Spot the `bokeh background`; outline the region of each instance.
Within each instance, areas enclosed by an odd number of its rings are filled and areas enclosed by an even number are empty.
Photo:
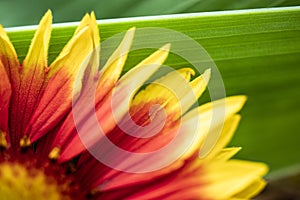
[[[266,162],[270,167],[270,172],[267,177],[272,181],[292,176],[292,183],[299,183],[300,161],[300,73],[300,12],[297,12],[289,25],[289,18],[282,18],[276,26],[283,29],[282,33],[276,32],[278,41],[269,41],[269,43],[275,43],[279,41],[278,53],[282,48],[282,54],[263,53],[259,56],[227,60],[221,57],[211,44],[219,42],[223,52],[227,51],[233,54],[240,50],[246,52],[249,47],[245,46],[236,49],[228,47],[230,42],[237,42],[232,38],[226,41],[222,38],[218,40],[203,40],[203,45],[213,58],[218,58],[216,62],[223,77],[228,95],[241,94],[246,94],[249,98],[247,103],[241,114],[243,118],[239,128],[230,145],[244,147],[236,157],[240,158]],[[79,21],[86,12],[95,11],[98,19],[105,19],[157,15],[204,12],[212,11],[236,10],[257,8],[288,7],[300,6],[300,0],[233,0],[229,1],[215,0],[113,0],[106,1],[102,0],[53,0],[49,1],[35,0],[0,0],[0,23],[5,27],[11,27],[37,24],[47,9],[51,9],[54,16],[54,23]],[[266,38],[265,33],[254,35],[249,34],[242,42],[250,44],[250,47],[260,49],[264,44],[260,42],[258,38]],[[109,29],[111,34],[120,30],[138,24],[124,24],[112,31],[109,24],[102,29]],[[293,43],[295,48],[289,52],[285,52],[285,47]],[[218,26],[217,19],[213,19],[210,26]],[[148,26],[155,26],[155,21],[151,21]],[[248,23],[251,18],[239,23]],[[109,33],[104,33],[104,38],[109,37]],[[194,31],[190,36],[197,38]],[[284,29],[289,26],[294,28],[291,30]],[[290,179],[285,179],[288,186]],[[277,182],[274,187],[278,190]],[[206,93],[204,99],[209,96]],[[250,22],[255,25],[256,21]],[[202,36],[199,32],[200,41]],[[186,34],[190,34],[187,29]],[[282,42],[286,42],[285,46]]]

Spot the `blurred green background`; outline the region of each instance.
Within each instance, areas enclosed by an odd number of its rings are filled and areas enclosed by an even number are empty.
[[[5,27],[37,24],[40,18],[48,8],[52,10],[54,14],[54,22],[62,22],[79,21],[84,14],[93,10],[96,12],[98,18],[101,19],[139,16],[156,15],[182,13],[227,10],[276,7],[291,6],[300,5],[300,0],[232,0],[228,1],[216,0],[111,0],[107,1],[103,0],[48,0],[50,1],[44,0],[0,0],[0,22]]]
[[[209,28],[205,29],[199,25],[184,32],[194,38],[198,38],[201,43],[215,60],[223,77],[228,95],[241,94],[246,94],[249,98],[248,102],[242,112],[243,120],[230,145],[243,146],[242,150],[236,157],[267,162],[270,166],[271,172],[270,177],[275,177],[292,170],[300,170],[300,133],[299,129],[300,121],[300,34],[300,12],[296,12],[291,15],[278,15],[278,24],[272,24],[272,18],[268,22],[268,18],[261,18],[266,24],[270,22],[269,32],[264,33],[263,28],[259,34],[250,34],[242,40],[236,41],[234,29],[232,35],[226,35],[226,41],[222,37],[223,32],[214,31],[214,26],[218,27],[218,19],[210,18]],[[234,0],[230,1],[216,0],[114,0],[107,1],[102,0],[75,0],[71,1],[61,0],[42,1],[38,0],[22,0],[8,1],[0,0],[0,23],[5,27],[29,25],[37,24],[47,9],[51,9],[54,16],[54,22],[66,22],[79,21],[86,12],[95,11],[98,19],[103,19],[142,16],[212,11],[235,10],[242,9],[299,6],[300,0]],[[123,31],[132,26],[156,26],[156,21],[141,23],[124,23],[111,25],[103,25],[103,40],[112,34]],[[228,18],[228,23],[247,24],[250,33],[253,29],[248,24],[256,24],[255,19],[245,17],[234,23],[234,18]],[[264,44],[260,44],[260,38],[264,40],[269,37],[266,35],[277,39]],[[13,42],[18,45],[18,35],[10,34]],[[242,57],[239,52],[247,52],[247,47],[253,53]],[[157,26],[165,26],[176,29],[171,22]],[[71,34],[73,29],[66,32],[65,42]],[[25,49],[20,47],[17,51],[24,56]],[[265,52],[256,53],[263,48],[276,53]],[[239,42],[250,45],[237,48]],[[223,52],[230,52],[228,60]],[[215,37],[209,38],[209,34],[215,34]],[[289,45],[293,45],[293,49],[288,49]],[[240,55],[235,60],[233,55]],[[263,46],[267,44],[273,44],[269,47]],[[29,40],[21,45],[29,44]],[[257,48],[256,52],[250,48]],[[34,33],[28,33],[29,37]],[[236,44],[236,48],[231,47]],[[227,21],[222,19],[225,24]]]

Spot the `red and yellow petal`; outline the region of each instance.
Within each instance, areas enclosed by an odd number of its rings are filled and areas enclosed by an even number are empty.
[[[123,39],[118,47],[109,58],[103,68],[100,72],[100,76],[97,88],[96,95],[96,104],[102,99],[105,94],[114,87],[120,76],[128,56],[133,39],[135,31],[135,28],[130,28],[126,33]]]
[[[44,16],[41,20],[38,28],[35,34],[30,46],[26,57],[24,60],[22,65],[23,67],[21,73],[23,77],[27,74],[32,74],[36,73],[40,74],[40,73],[44,75],[45,70],[48,66],[47,62],[48,54],[48,50],[51,33],[52,15],[50,9]],[[44,77],[40,77],[41,80]]]
[[[21,68],[18,59],[16,52],[7,35],[5,31],[1,25],[0,26],[0,59],[6,70],[8,76],[14,88],[16,88],[18,85],[20,81],[20,77],[19,72]]]
[[[11,121],[16,125],[11,134],[11,135],[16,137],[17,143],[23,136],[26,141],[25,129],[27,125],[31,119],[34,111],[37,106],[44,91],[47,83],[46,72],[48,67],[47,63],[48,55],[48,49],[50,38],[51,32],[52,16],[49,10],[42,19],[32,41],[27,55],[22,65],[22,70],[20,71],[21,79],[21,83],[17,95],[12,102],[12,107],[16,107],[17,112],[11,113]]]
[[[192,140],[194,131],[188,131],[182,126],[189,127],[194,127],[194,121],[187,125],[181,124],[180,120],[174,120],[176,119],[175,115],[180,116],[182,112],[175,113],[174,106],[178,106],[179,99],[185,99],[183,106],[185,110],[196,101],[193,98],[189,97],[190,92],[194,93],[196,90],[198,96],[203,92],[209,77],[208,72],[193,81],[194,86],[192,87],[189,82],[187,82],[187,88],[184,90],[179,89],[173,84],[179,82],[174,80],[178,79],[182,81],[190,80],[190,76],[194,72],[190,69],[180,69],[182,70],[172,72],[151,84],[144,90],[138,93],[130,107],[130,117],[124,117],[112,131],[107,134],[107,137],[117,146],[131,152],[140,152],[138,153],[152,152],[161,148],[170,143],[176,136],[181,134],[185,136],[181,141]],[[186,143],[182,142],[182,148],[176,147],[184,152]],[[178,90],[176,91],[178,98],[171,90]],[[160,107],[154,109],[155,105],[159,103]],[[166,109],[167,113],[164,113],[164,109]],[[188,132],[186,134],[182,132]],[[174,109],[169,109],[171,107]]]
[[[183,106],[185,110],[196,101],[190,97],[189,98],[190,93],[198,92],[198,96],[203,92],[207,82],[201,84],[206,76],[207,72],[195,80],[193,88],[189,82],[190,76],[194,72],[190,69],[182,69],[170,73],[151,84],[144,90],[138,93],[131,105],[130,110],[130,116],[125,116],[111,132],[106,135],[116,145],[130,152],[151,152],[161,148],[169,143],[176,135],[180,126],[180,120],[175,121],[182,113],[178,110],[174,109],[175,104],[177,107],[179,99],[184,99]],[[184,91],[180,89],[173,83],[177,83],[176,79],[183,81],[187,81],[187,87]],[[177,96],[171,90],[176,90]],[[160,107],[155,108],[157,103]],[[164,109],[166,109],[166,113],[164,113]],[[195,84],[196,81],[199,85]]]
[[[1,77],[3,77],[3,81],[1,87],[4,87],[1,90],[5,92],[4,96],[2,96],[3,100],[2,107],[3,105],[3,121],[1,120],[3,124],[1,128],[4,129],[8,129],[7,125],[7,120],[10,121],[8,125],[12,128],[11,129],[15,128],[11,120],[12,116],[11,113],[17,113],[17,108],[13,106],[10,107],[8,111],[8,115],[4,114],[8,108],[6,105],[8,102],[6,101],[12,101],[16,102],[18,98],[18,92],[20,85],[20,73],[21,67],[18,60],[16,52],[7,35],[5,31],[0,24],[0,57],[1,73]],[[4,142],[4,138],[11,143],[15,136],[9,135],[9,139],[7,134],[13,130],[2,130],[1,137],[1,141]],[[8,84],[10,84],[11,92],[7,92]],[[10,119],[5,119],[8,117]],[[9,100],[8,98],[9,95]]]
[[[111,90],[115,85],[120,75],[126,60],[132,41],[134,33],[134,29],[130,29],[126,34],[123,40],[117,49],[109,59],[103,69],[99,73],[99,77],[97,77],[97,81],[95,81],[95,76],[93,76],[93,72],[88,72],[91,74],[86,76],[84,87],[79,98],[73,106],[72,112],[70,112],[60,128],[57,132],[56,136],[53,142],[56,146],[63,146],[64,143],[68,143],[68,141],[74,137],[77,137],[77,131],[76,124],[79,124],[87,120],[91,114],[96,109],[97,111],[102,104],[103,99],[107,96],[111,95]],[[73,113],[77,113],[76,118],[76,123],[75,125]],[[87,16],[85,16],[82,23],[87,23]],[[95,55],[95,63],[99,62],[99,58]],[[87,104],[87,102],[95,102],[95,104]],[[57,155],[57,153],[53,153],[49,156]],[[100,53],[95,50],[95,54],[97,55]]]
[[[186,138],[191,139],[198,139],[197,145],[193,146],[177,161],[171,165],[161,170],[160,170],[146,174],[132,174],[123,172],[119,172],[113,169],[110,169],[103,164],[99,163],[91,157],[89,161],[94,164],[89,165],[83,164],[91,171],[101,171],[105,169],[104,176],[100,176],[97,178],[85,177],[85,173],[81,174],[82,179],[91,181],[89,185],[98,185],[97,189],[102,192],[108,193],[103,196],[111,197],[111,195],[117,195],[108,192],[112,190],[122,190],[122,187],[136,187],[144,183],[147,183],[147,192],[143,193],[143,195],[156,195],[150,190],[152,181],[155,182],[155,178],[162,177],[179,169],[187,162],[189,162],[195,159],[198,160],[196,164],[192,164],[190,170],[194,173],[185,176],[184,180],[191,180],[184,183],[180,180],[176,180],[176,184],[178,182],[178,187],[173,188],[170,186],[173,182],[168,183],[168,180],[164,180],[169,187],[162,189],[162,193],[157,193],[157,195],[162,194],[166,194],[167,192],[174,193],[173,195],[179,195],[176,192],[180,185],[186,184],[188,189],[190,183],[196,187],[190,191],[186,188],[187,196],[191,194],[191,197],[199,196],[199,198],[204,197],[205,191],[201,194],[199,191],[200,185],[205,183],[208,180],[202,179],[202,167],[211,161],[210,156],[203,160],[197,157],[201,142],[205,138],[193,137],[193,133],[186,129],[192,125],[183,121],[182,126],[187,127],[182,129],[182,133],[177,134],[181,137],[179,144],[169,152],[168,156],[177,151],[184,152],[185,148],[184,144],[189,141],[185,141]],[[218,154],[212,158],[215,163],[218,162],[222,164],[234,155],[241,148],[230,148],[222,150],[218,147],[226,144],[237,126],[239,117],[234,115],[241,108],[245,101],[243,96],[238,97],[227,98],[225,102],[227,106],[226,121],[224,127],[222,128],[223,124],[219,123],[222,130],[221,136],[218,140],[216,146],[213,146],[213,152],[218,152]],[[172,136],[173,132],[170,128],[164,134],[156,137],[141,145],[141,142],[136,139],[131,138],[126,140],[124,134],[119,140],[129,144],[128,146],[121,146],[127,150],[132,151],[137,149],[141,151],[142,150],[150,151],[159,144],[167,144],[172,140]],[[205,111],[208,106],[209,108],[211,103],[197,109],[200,110]],[[221,100],[215,104],[222,107]],[[210,114],[204,113],[200,113],[207,117]],[[195,172],[199,171],[199,176]],[[112,132],[118,134],[115,130]],[[118,147],[121,143],[117,143]],[[105,150],[102,154],[105,155]],[[120,180],[127,180],[124,182]],[[81,162],[85,163],[87,162],[83,161]]]
[[[1,60],[6,70],[10,80],[12,88],[12,95],[10,105],[10,134],[12,146],[18,146],[26,125],[29,121],[33,111],[38,101],[44,86],[45,68],[47,65],[48,44],[50,37],[51,14],[49,11],[42,20],[32,42],[29,52],[22,65],[20,65],[17,59],[16,53],[7,36],[2,28],[0,28],[1,36],[0,42],[1,46],[0,54]]]
[[[214,154],[217,153],[227,144],[228,140],[223,140],[223,137],[227,139],[231,137],[239,121],[237,121],[231,132],[224,131],[225,127],[229,129],[232,125],[226,125],[226,121],[236,113],[241,110],[246,100],[246,96],[232,96],[234,97],[229,97],[208,103],[195,108],[187,113],[182,117],[182,129],[186,132],[187,136],[190,135],[190,136],[186,138],[194,138],[190,146],[181,158],[185,159],[191,157],[195,152],[198,154],[200,149],[210,153],[214,148]],[[203,155],[203,151],[202,153],[201,150],[199,155]]]
[[[79,132],[82,134],[80,138],[77,134],[73,134],[69,137],[68,142],[64,142],[64,145],[61,150],[61,154],[58,161],[65,161],[75,156],[87,148],[93,145],[102,138],[99,135],[99,123],[103,133],[106,134],[114,128],[118,122],[120,122],[124,115],[128,113],[129,107],[129,103],[133,97],[135,93],[141,86],[160,66],[164,62],[167,57],[169,50],[169,45],[166,45],[148,57],[122,77],[117,83],[113,93],[106,96],[99,106],[96,107],[96,115],[99,120],[95,120],[93,113],[86,118],[84,123],[79,127],[77,127]],[[85,146],[82,143],[82,138],[84,136]]]
[[[44,92],[38,105],[32,117],[26,132],[30,137],[32,143],[52,129],[57,124],[70,112],[72,105],[72,101],[76,101],[80,94],[82,87],[84,74],[87,68],[96,68],[97,63],[89,63],[98,42],[95,39],[99,33],[94,31],[95,29],[96,23],[92,22],[87,23],[85,19],[82,23],[87,25],[79,27],[72,38],[64,48],[57,58],[50,66],[47,76],[49,80]]]
[[[0,61],[0,75],[1,79],[0,84],[0,147],[8,147],[9,141],[10,139],[8,134],[9,132],[8,119],[9,121],[9,105],[12,91],[11,90],[11,86],[7,73],[1,60]]]
[[[155,81],[138,94],[132,102],[131,111],[133,113],[139,112],[139,110],[145,106],[150,103],[154,104],[158,104],[162,106],[165,110],[168,116],[172,116],[173,120],[177,119],[185,113],[197,100],[204,91],[210,77],[210,70],[208,70],[202,75],[197,78],[191,82],[189,82],[191,77],[194,73],[193,69],[188,68],[185,68],[175,71],[174,71],[159,79]],[[182,84],[178,87],[179,82]]]
[[[261,177],[267,172],[266,164],[235,160],[227,160],[239,150],[239,148],[229,148],[231,149],[221,150],[218,155],[214,158],[204,162],[196,156],[185,161],[184,165],[179,165],[177,169],[170,170],[165,174],[161,172],[161,176],[155,176],[160,171],[152,172],[146,175],[152,178],[144,182],[143,176],[121,172],[113,177],[109,178],[101,183],[98,188],[100,191],[99,197],[104,199],[117,198],[139,198],[156,199],[163,198],[170,199],[177,198],[200,199],[213,199],[250,198],[257,194],[263,188],[265,184]],[[223,130],[223,134],[231,136],[231,132],[226,128],[236,123],[235,116],[228,119]],[[128,182],[120,184],[116,183],[121,180],[129,180]],[[138,191],[133,189],[138,187]]]

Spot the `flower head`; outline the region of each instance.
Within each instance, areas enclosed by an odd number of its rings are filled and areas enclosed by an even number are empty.
[[[72,37],[55,60],[49,66],[47,62],[48,49],[51,32],[52,15],[49,10],[42,19],[32,41],[26,58],[20,64],[15,50],[3,28],[0,25],[0,155],[0,196],[10,199],[83,199],[87,198],[104,199],[209,199],[249,198],[257,194],[264,187],[265,182],[261,177],[267,172],[265,164],[229,159],[241,149],[236,147],[225,148],[237,127],[240,119],[237,113],[242,107],[246,99],[244,96],[229,97],[191,109],[191,107],[204,91],[210,76],[210,70],[205,71],[201,76],[191,80],[194,70],[187,68],[179,69],[168,74],[155,81],[142,90],[138,90],[166,59],[170,48],[169,44],[162,47],[120,78],[134,35],[134,28],[128,30],[123,40],[102,69],[98,72],[100,39],[94,12],[84,17]],[[220,137],[211,147],[209,154],[199,158],[199,150],[210,133],[220,129]],[[213,111],[225,107],[223,119],[213,120]],[[162,153],[156,153],[170,143],[173,145]],[[171,162],[167,162],[170,158],[177,158]],[[186,86],[177,87],[179,82]]]

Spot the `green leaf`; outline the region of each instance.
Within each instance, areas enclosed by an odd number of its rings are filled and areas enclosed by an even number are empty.
[[[231,145],[244,147],[237,157],[253,160],[263,161],[269,164],[272,171],[299,163],[300,141],[299,127],[300,117],[300,66],[300,7],[292,7],[288,8],[263,9],[223,12],[218,12],[178,15],[150,17],[131,18],[120,20],[99,21],[102,41],[113,35],[124,31],[133,26],[138,27],[163,27],[178,31],[191,37],[203,46],[208,52],[216,63],[222,75],[228,95],[243,94],[248,95],[248,101],[241,113],[243,118]],[[49,60],[53,60],[73,33],[74,27],[66,24],[61,27],[55,28],[52,35]],[[9,31],[9,36],[14,44],[21,59],[24,58],[33,34],[32,30],[25,31],[21,28]],[[125,71],[142,58],[148,55],[149,51],[140,51],[130,55]],[[175,68],[189,66],[188,62],[171,55],[166,64]],[[207,92],[200,102],[208,101]],[[182,51],[189,51],[189,49],[183,47]]]
[[[15,1],[0,0],[0,21],[5,26],[16,26],[37,24],[40,17],[47,9],[51,9],[55,13],[54,22],[78,21],[86,12],[95,11],[97,14],[98,18],[102,19],[124,17],[143,16],[169,14],[184,13],[196,12],[213,11],[230,10],[256,8],[261,8],[285,6],[293,6],[300,5],[300,0],[232,0],[228,1],[216,0],[140,0],[111,0],[107,1],[91,0],[86,1],[80,0],[74,0],[70,1],[58,0],[45,1],[37,0],[13,0]],[[33,6],[34,4],[34,11],[32,10]]]

